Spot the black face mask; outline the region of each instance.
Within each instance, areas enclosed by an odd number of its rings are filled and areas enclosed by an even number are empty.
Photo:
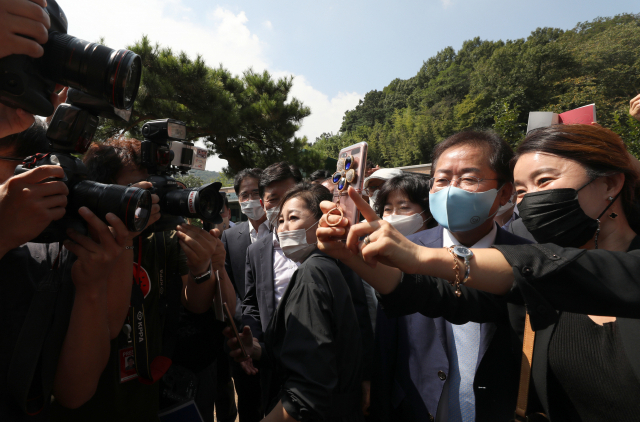
[[[591,181],[578,190],[569,188],[545,190],[526,194],[518,205],[519,214],[525,226],[538,243],[553,243],[563,247],[580,247],[587,243],[599,230],[599,219],[611,205],[613,200],[597,218],[593,219],[585,214],[578,201],[578,191],[588,185]]]

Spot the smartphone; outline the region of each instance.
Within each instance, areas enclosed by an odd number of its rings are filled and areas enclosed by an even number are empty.
[[[366,168],[368,145],[366,142],[361,142],[342,149],[339,153],[337,168],[332,178],[335,184],[333,194],[333,202],[337,203],[339,199],[341,209],[345,218],[347,218],[351,225],[357,224],[360,219],[360,213],[355,204],[348,195],[347,191],[348,186],[353,187],[358,194],[362,194]],[[354,171],[353,177],[342,190],[339,189],[340,185],[340,181],[337,174],[342,172],[346,179],[346,172]]]
[[[242,354],[245,358],[249,357],[243,344],[239,336],[239,333],[230,312],[226,302],[224,302],[223,305],[224,312],[226,317],[226,321],[227,325],[231,328],[240,346]]]

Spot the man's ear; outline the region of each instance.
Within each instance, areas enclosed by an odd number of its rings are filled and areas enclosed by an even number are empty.
[[[514,187],[512,182],[509,182],[505,183],[500,192],[500,206],[504,205],[508,202],[511,197],[513,193]]]

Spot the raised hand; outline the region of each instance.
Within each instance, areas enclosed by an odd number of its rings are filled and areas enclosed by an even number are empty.
[[[46,43],[48,39],[48,30],[51,26],[49,15],[45,12],[46,0],[0,0],[0,58],[15,54],[27,55],[36,58],[41,57],[44,53],[42,45]]]
[[[417,271],[420,252],[419,246],[410,241],[389,223],[379,218],[369,205],[354,189],[350,188],[348,194],[367,221],[357,224],[350,228],[345,246],[354,254],[360,254],[366,263],[373,267],[379,262],[390,267],[394,267],[411,274]]]
[[[220,254],[219,248],[224,250],[221,240],[215,235],[220,232],[214,229],[209,232],[200,228],[186,224],[177,226],[177,233],[180,244],[187,258],[187,264],[192,274],[196,276],[205,273],[208,269],[214,255],[218,258]],[[222,266],[216,258],[216,269],[221,269],[224,265],[224,254],[222,260]]]

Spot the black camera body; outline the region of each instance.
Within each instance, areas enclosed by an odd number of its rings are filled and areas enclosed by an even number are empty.
[[[219,191],[222,183],[217,182],[207,184],[197,188],[183,189],[172,176],[179,172],[186,173],[185,168],[172,166],[175,154],[168,142],[181,143],[186,139],[186,123],[172,119],[164,119],[146,122],[141,131],[145,139],[141,144],[141,158],[142,164],[148,171],[150,175],[148,181],[153,184],[152,192],[160,197],[161,219],[148,229],[154,232],[173,230],[185,221],[183,217],[196,218],[216,224],[222,222],[220,215],[224,203]]]
[[[45,10],[49,15],[51,23],[48,40],[44,46],[44,55],[40,58],[34,59],[24,55],[13,55],[0,59],[0,102],[14,108],[21,108],[30,113],[42,116],[50,116],[54,111],[50,99],[57,83],[66,86],[73,87],[99,98],[119,109],[130,109],[136,97],[142,69],[140,57],[131,51],[123,49],[117,51],[101,45],[81,40],[67,34],[68,25],[66,16],[55,0],[48,0]]]

